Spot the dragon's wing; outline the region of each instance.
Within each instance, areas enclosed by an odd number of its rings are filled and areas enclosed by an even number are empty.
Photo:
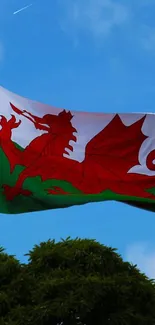
[[[112,121],[99,133],[87,144],[86,149],[85,161],[91,161],[95,162],[101,166],[106,170],[113,172],[119,176],[127,173],[130,168],[138,164],[138,156],[140,148],[143,142],[147,137],[142,133],[141,129],[144,122],[146,116],[129,126],[124,125],[118,114],[115,116]]]

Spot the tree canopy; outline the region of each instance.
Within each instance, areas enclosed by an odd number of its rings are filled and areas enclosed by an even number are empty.
[[[75,240],[68,238],[59,242],[52,240],[36,245],[28,254],[28,263],[22,264],[13,256],[7,255],[2,247],[0,251],[0,325],[94,325],[151,325],[155,324],[155,283],[139,271],[136,266],[124,261],[115,249],[102,245],[94,240],[76,238]]]

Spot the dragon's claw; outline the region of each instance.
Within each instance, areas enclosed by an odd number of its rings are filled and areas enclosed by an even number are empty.
[[[7,124],[7,120],[5,116],[1,115],[0,116],[1,117],[0,124],[2,127],[6,125],[4,124]]]

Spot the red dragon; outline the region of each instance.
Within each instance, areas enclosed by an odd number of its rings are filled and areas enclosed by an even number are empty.
[[[22,194],[27,196],[33,194],[28,190],[23,189],[24,182],[27,178],[39,176],[43,182],[50,179],[64,180],[70,183],[84,194],[97,194],[106,190],[110,190],[118,194],[148,198],[155,198],[154,195],[147,191],[150,187],[154,187],[155,182],[155,178],[143,175],[128,173],[129,169],[139,163],[138,158],[138,154],[143,141],[148,137],[143,134],[141,130],[146,116],[143,117],[136,122],[129,126],[125,126],[118,115],[115,115],[111,122],[86,145],[85,152],[85,158],[81,163],[63,156],[68,153],[67,148],[73,151],[73,147],[69,143],[71,140],[77,142],[75,134],[77,131],[72,124],[72,114],[64,110],[57,115],[47,114],[42,117],[38,117],[26,111],[21,111],[10,102],[12,110],[16,113],[24,116],[33,124],[35,128],[46,132],[32,140],[25,149],[20,150],[12,140],[12,130],[19,127],[21,120],[17,122],[14,114],[8,121],[5,116],[1,116],[0,145],[10,164],[10,172],[12,173],[16,165],[20,165],[24,167],[23,171],[19,175],[16,184],[12,187],[6,184],[3,185],[5,195],[8,200],[13,200],[15,196]],[[49,194],[69,194],[58,187],[53,187],[47,190]],[[152,161],[155,156],[150,154],[147,159],[149,166],[153,168]]]

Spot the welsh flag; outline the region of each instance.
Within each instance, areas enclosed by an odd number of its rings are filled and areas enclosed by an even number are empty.
[[[155,114],[113,114],[76,112],[52,107],[26,99],[12,93],[0,86],[0,208],[0,213],[21,213],[73,206],[93,202],[112,200],[124,202],[139,207],[154,211],[155,207]]]

